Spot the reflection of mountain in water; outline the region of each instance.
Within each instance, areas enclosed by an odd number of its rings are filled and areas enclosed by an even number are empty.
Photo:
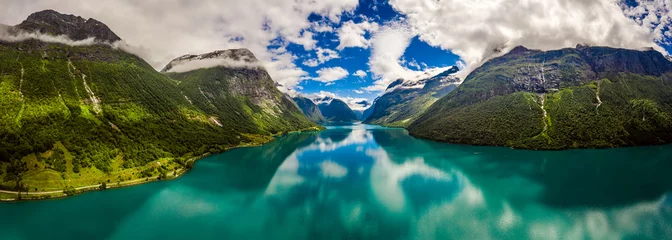
[[[255,190],[262,191],[268,184],[278,168],[288,156],[292,154],[296,149],[304,147],[314,141],[318,136],[314,133],[298,133],[287,135],[260,147],[234,149],[224,154],[209,156],[210,160],[201,160],[196,163],[199,167],[195,168],[191,174],[198,174],[199,178],[189,178],[185,181],[191,187],[207,191],[218,192],[234,190],[239,191],[248,191]],[[219,183],[213,186],[212,182]],[[215,161],[211,161],[214,157]]]

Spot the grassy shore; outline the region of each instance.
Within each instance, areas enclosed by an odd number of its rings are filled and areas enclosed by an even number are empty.
[[[0,201],[35,200],[57,198],[79,194],[84,192],[131,186],[155,181],[176,179],[188,172],[196,161],[210,155],[208,153],[181,161],[175,158],[162,158],[140,167],[130,168],[122,168],[123,158],[119,157],[113,161],[111,173],[105,173],[93,167],[83,168],[76,174],[72,168],[72,158],[67,150],[60,143],[56,143],[54,149],[62,149],[66,164],[66,172],[58,172],[50,167],[49,163],[53,150],[44,153],[27,155],[23,160],[28,164],[28,170],[24,175],[22,184],[27,191],[18,192],[14,190],[0,190]],[[272,141],[279,136],[294,133],[314,131],[319,131],[325,128],[310,128],[307,129],[269,136],[265,135],[245,135],[253,141],[228,148],[225,151],[235,148],[260,146]],[[11,189],[13,183],[9,182],[0,183],[1,189]],[[6,166],[0,165],[0,169],[5,169]],[[4,175],[0,173],[0,179],[3,179]]]

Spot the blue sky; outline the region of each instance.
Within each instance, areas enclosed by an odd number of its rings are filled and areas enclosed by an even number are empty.
[[[333,93],[342,98],[365,99],[372,101],[381,94],[381,91],[369,91],[365,90],[382,77],[371,72],[370,65],[370,59],[372,55],[372,46],[364,47],[350,47],[342,49],[337,49],[339,45],[339,36],[338,29],[343,27],[345,23],[351,21],[356,24],[365,23],[375,23],[381,28],[387,25],[409,22],[406,15],[397,11],[386,1],[359,1],[358,7],[353,11],[345,14],[341,17],[340,22],[331,22],[325,17],[313,13],[308,18],[311,22],[334,29],[333,31],[316,33],[312,38],[317,41],[315,48],[329,49],[337,53],[339,58],[330,59],[316,66],[303,64],[304,62],[317,57],[315,49],[306,49],[301,45],[293,43],[287,43],[286,49],[297,57],[294,62],[309,75],[293,89],[305,95],[318,95],[325,92]],[[441,43],[422,41],[420,34],[414,34],[399,61],[400,65],[408,69],[420,72],[435,68],[444,68],[449,66],[458,65],[461,58],[449,49],[442,49]],[[345,69],[349,74],[338,80],[328,82],[316,81],[312,78],[319,78],[319,71],[328,68],[339,68]],[[640,3],[633,0],[622,2],[622,9],[639,7]],[[363,34],[366,39],[371,40],[376,33],[374,31]],[[669,51],[671,45],[658,41],[658,45]],[[366,72],[366,76],[362,77],[353,74],[359,70]],[[628,17],[634,20],[643,16],[632,15]],[[598,41],[595,45],[603,45]],[[550,49],[555,47],[541,47]]]
[[[515,0],[232,0],[201,0],[197,5],[190,1],[138,0],[3,0],[3,6],[0,10],[0,23],[12,25],[19,23],[32,13],[47,9],[99,20],[106,24],[122,38],[132,52],[141,57],[157,69],[161,69],[174,58],[187,54],[201,54],[223,49],[247,48],[252,51],[274,80],[285,86],[282,90],[290,94],[325,95],[342,98],[352,106],[363,99],[371,101],[381,94],[388,84],[400,78],[410,81],[425,72],[435,72],[449,66],[458,65],[463,69],[458,75],[463,78],[471,71],[490,59],[519,45],[534,49],[547,50],[571,47],[582,44],[638,49],[651,47],[665,54],[671,50],[669,25],[672,21],[672,6],[661,0]]]
[[[321,32],[314,35],[313,39],[317,41],[316,48],[330,49],[338,53],[339,58],[331,59],[316,66],[309,66],[302,63],[308,60],[316,58],[318,54],[313,49],[307,50],[299,44],[289,43],[286,49],[298,57],[294,62],[312,77],[318,77],[319,69],[340,67],[346,70],[349,74],[342,79],[327,83],[318,81],[303,81],[298,84],[297,90],[305,95],[318,94],[323,91],[334,93],[341,97],[346,97],[358,99],[364,98],[372,102],[381,92],[361,90],[374,84],[375,78],[369,70],[368,62],[371,55],[371,47],[348,47],[341,50],[336,49],[340,45],[338,33],[335,31],[330,32]],[[367,1],[360,1],[356,10],[341,17],[340,23],[330,23],[327,18],[316,14],[311,14],[308,19],[314,23],[319,23],[323,26],[328,26],[334,29],[340,29],[344,23],[351,21],[356,24],[367,22],[375,23],[381,26],[403,20],[403,15],[397,12],[385,0],[375,3]],[[437,47],[433,47],[422,41],[417,36],[412,38],[402,57],[405,62],[401,65],[412,70],[420,71],[429,68],[454,66],[460,57],[453,54],[448,50],[443,50]],[[359,70],[366,72],[366,76],[362,77],[353,74]],[[368,32],[363,35],[366,39],[372,38],[373,32]],[[269,47],[277,49],[278,45],[274,45]]]

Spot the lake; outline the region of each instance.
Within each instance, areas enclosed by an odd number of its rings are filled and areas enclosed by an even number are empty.
[[[30,202],[0,203],[0,239],[335,239],[672,239],[672,145],[600,150],[530,151],[439,143],[412,138],[405,130],[366,125],[331,126],[323,132],[292,134],[260,147],[240,148],[199,160],[192,171],[178,179],[119,189],[91,192],[68,198]]]

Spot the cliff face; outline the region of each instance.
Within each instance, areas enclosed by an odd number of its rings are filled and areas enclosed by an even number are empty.
[[[519,148],[548,149],[607,147],[668,143],[672,141],[672,80],[672,63],[658,52],[651,50],[642,51],[601,47],[578,47],[549,51],[539,51],[518,47],[501,57],[490,60],[470,74],[458,88],[435,103],[408,128],[411,134],[420,137],[449,142],[485,145],[501,145]]]
[[[453,67],[435,76],[417,81],[407,81],[400,79],[390,84],[387,88],[386,93],[379,97],[368,111],[370,112],[364,122],[367,123],[389,126],[406,127],[421,115],[430,105],[456,88],[459,84],[459,79],[452,75],[460,69]]]
[[[177,81],[185,96],[195,105],[209,113],[217,116],[222,121],[232,121],[240,123],[246,123],[242,127],[248,131],[255,132],[271,132],[269,133],[292,131],[314,126],[288,97],[278,90],[273,80],[263,67],[258,66],[256,57],[247,49],[232,49],[230,50],[222,50],[199,55],[187,55],[177,58],[169,63],[163,70],[165,74]]]
[[[316,127],[305,117],[291,100],[281,93],[263,68],[227,67],[220,66],[203,68],[193,65],[191,71],[175,73],[175,79],[157,71],[139,57],[112,47],[107,43],[120,39],[102,23],[52,11],[43,11],[32,15],[24,22],[14,27],[0,26],[14,41],[0,41],[0,135],[0,169],[28,164],[26,159],[40,155],[40,168],[16,169],[15,175],[25,173],[25,180],[55,187],[69,186],[75,182],[100,182],[102,176],[127,175],[131,171],[136,178],[148,163],[167,158],[174,159],[167,168],[179,167],[187,159],[207,153],[217,153],[236,145],[261,143],[271,139],[270,134]],[[41,37],[24,39],[21,31],[54,35],[66,35],[73,40],[96,38],[95,42],[79,45],[70,45],[41,40]],[[248,59],[255,60],[247,50],[216,51],[202,56],[247,55]],[[0,188],[17,188],[21,180],[5,178],[0,172]],[[103,172],[93,177],[82,180],[79,171]],[[45,176],[58,176],[47,181]],[[45,156],[45,152],[54,152],[49,156]]]
[[[96,41],[112,43],[121,40],[108,26],[97,20],[92,18],[86,19],[78,16],[62,14],[52,10],[45,10],[31,14],[28,18],[14,28],[27,32],[38,32],[43,34],[56,35],[66,35],[71,39],[77,41],[93,37]]]
[[[326,122],[326,120],[322,114],[318,106],[311,100],[307,98],[303,97],[296,97],[292,99],[306,116],[309,119],[314,122],[319,124],[322,123]]]

